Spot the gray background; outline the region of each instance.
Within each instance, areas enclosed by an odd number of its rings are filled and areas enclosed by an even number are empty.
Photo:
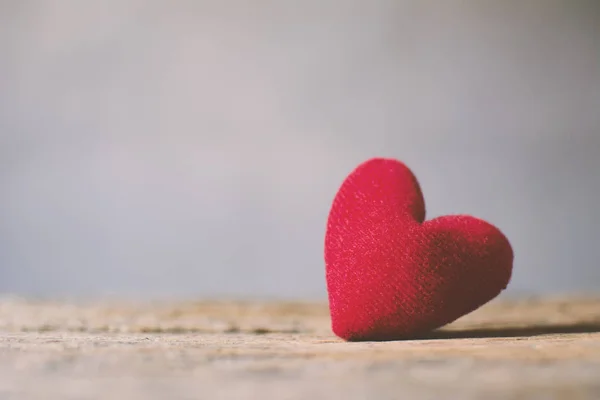
[[[325,298],[323,251],[325,222],[332,199],[342,179],[359,163],[372,156],[396,157],[408,163],[423,184],[429,217],[450,213],[468,213],[494,222],[511,239],[516,255],[510,294],[595,291],[600,283],[598,256],[600,216],[597,199],[600,192],[600,4],[596,1],[467,1],[215,0],[193,1],[90,0],[0,1],[0,292],[44,296],[194,297],[227,296]]]

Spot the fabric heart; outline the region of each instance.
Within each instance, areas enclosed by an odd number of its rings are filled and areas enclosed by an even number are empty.
[[[512,275],[513,252],[509,241],[497,228],[484,221],[465,215],[439,217],[425,222],[425,205],[420,187],[413,173],[401,162],[391,159],[376,158],[359,165],[344,181],[335,198],[329,215],[325,240],[326,279],[333,333],[347,341],[370,340],[398,340],[417,336],[442,326],[478,308],[497,296],[508,284]]]

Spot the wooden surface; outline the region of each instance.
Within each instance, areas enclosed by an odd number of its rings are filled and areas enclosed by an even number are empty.
[[[562,399],[600,399],[600,299],[571,299],[532,299],[517,301],[495,301],[441,330],[416,340],[374,343],[345,343],[331,335],[327,307],[321,303],[281,303],[204,302],[172,304],[83,304],[4,300],[0,302],[0,399],[345,399]]]

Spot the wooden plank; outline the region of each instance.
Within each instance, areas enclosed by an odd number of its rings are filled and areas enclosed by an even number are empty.
[[[600,298],[544,298],[495,301],[443,329],[416,340],[374,343],[346,343],[331,335],[327,307],[325,303],[207,301],[172,303],[97,303],[81,304],[42,301],[0,300],[0,397],[53,399],[74,398],[125,398],[129,399],[180,398],[220,398],[303,399],[312,397],[340,399],[537,398],[600,399]]]

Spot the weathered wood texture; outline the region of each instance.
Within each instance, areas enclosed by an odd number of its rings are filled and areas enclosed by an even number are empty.
[[[0,301],[0,399],[317,399],[533,399],[600,399],[600,299],[532,299],[516,301],[495,301],[441,330],[416,340],[374,343],[345,343],[331,335],[327,306],[321,303],[204,302],[172,304],[79,304],[8,300]]]

